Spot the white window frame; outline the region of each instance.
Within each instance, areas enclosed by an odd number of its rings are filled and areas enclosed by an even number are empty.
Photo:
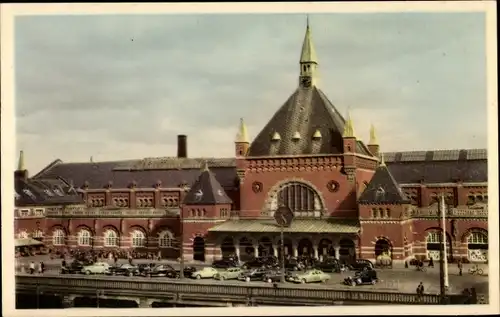
[[[17,235],[19,239],[25,239],[29,238],[29,235],[27,231],[26,230],[23,230],[19,231],[18,235]]]
[[[146,243],[146,236],[144,232],[140,230],[134,230],[131,235],[131,239],[132,247],[136,248],[139,247],[145,247]]]
[[[92,241],[92,233],[87,229],[81,229],[78,233],[78,237],[77,242],[79,246],[90,246]]]
[[[119,245],[118,233],[115,230],[109,229],[105,231],[104,236],[104,246],[107,247],[118,247]]]
[[[29,217],[30,215],[30,209],[29,209],[23,208],[25,209],[19,209],[19,216],[22,217]]]
[[[43,231],[42,231],[38,229],[37,229],[33,231],[32,237],[35,238],[43,238],[44,236],[44,235]]]
[[[55,229],[52,236],[52,244],[55,245],[63,245],[67,244],[65,242],[66,235],[65,232],[61,229]]]
[[[44,210],[45,212],[44,208],[35,208],[34,211],[34,215],[37,216],[44,216]]]
[[[175,239],[173,234],[171,231],[167,230],[163,231],[159,234],[159,236],[158,243],[160,248],[172,248],[174,244]]]
[[[484,233],[479,231],[472,231],[467,238],[467,243],[470,244],[483,244],[487,245],[488,243],[488,238],[487,234]]]

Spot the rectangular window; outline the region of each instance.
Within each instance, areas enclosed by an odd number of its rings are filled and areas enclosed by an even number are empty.
[[[19,212],[19,216],[24,217],[26,217],[30,215],[30,210],[28,209],[20,209]]]
[[[44,214],[44,209],[40,208],[38,208],[34,210],[35,217],[36,216],[43,216]]]

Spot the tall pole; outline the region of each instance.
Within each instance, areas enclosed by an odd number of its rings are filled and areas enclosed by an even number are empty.
[[[444,287],[447,288],[449,287],[448,270],[447,248],[447,241],[446,236],[447,238],[446,229],[446,208],[444,195],[442,196],[441,197],[441,224],[442,228],[443,250],[443,254],[444,252],[443,261],[444,265],[443,269],[444,279]]]
[[[183,231],[183,211],[181,206],[179,214],[180,222],[180,270],[179,275],[180,279],[184,279],[184,264],[185,266],[184,259],[183,240],[184,236]]]
[[[285,260],[284,253],[284,227],[285,226],[281,225],[281,233],[280,231],[281,239],[281,261],[281,271],[282,269],[281,276],[281,282],[284,283],[285,283],[285,265],[284,258]]]

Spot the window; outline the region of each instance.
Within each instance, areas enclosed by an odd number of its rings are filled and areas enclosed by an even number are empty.
[[[118,234],[113,230],[109,230],[109,229],[104,232],[104,246],[107,247],[114,247],[118,246]]]
[[[159,247],[162,248],[169,248],[173,246],[174,237],[173,236],[172,232],[165,230],[159,234]]]
[[[143,232],[140,230],[134,230],[132,234],[132,247],[144,247],[146,241],[144,232]]]
[[[38,239],[42,239],[43,237],[43,232],[40,230],[38,229],[34,231],[33,234],[33,238]]]
[[[391,216],[391,214],[390,209],[386,209],[385,212],[385,218],[390,218]]]
[[[442,232],[436,231],[431,231],[433,232],[429,232],[427,236],[426,241],[429,245],[429,243],[435,244],[433,243],[440,243],[441,241]]]
[[[276,200],[273,199],[271,203],[271,209],[275,210],[281,206],[285,206],[289,208],[294,212],[295,216],[302,217],[320,216],[320,213],[323,208],[320,197],[316,191],[308,185],[298,182],[290,182],[283,185],[277,194]]]
[[[43,216],[44,214],[44,209],[40,208],[38,208],[34,210],[35,216]]]
[[[469,194],[468,196],[468,200],[467,204],[472,205],[475,203],[475,196],[473,194]]]
[[[53,234],[53,245],[64,245],[65,243],[65,232],[61,229],[56,229]]]
[[[87,246],[91,245],[91,243],[92,235],[90,231],[86,229],[83,229],[79,231],[78,236],[78,245],[83,246]]]
[[[29,216],[30,212],[30,210],[28,209],[21,209],[19,210],[19,214],[21,217],[25,217]]]
[[[470,244],[488,244],[488,239],[487,235],[481,232],[472,232],[467,239],[467,242]]]
[[[18,233],[18,238],[21,239],[25,239],[29,238],[29,236],[27,232],[23,230]]]

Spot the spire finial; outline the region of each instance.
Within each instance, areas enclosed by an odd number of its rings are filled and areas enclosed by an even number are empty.
[[[311,31],[309,21],[309,15],[307,15],[306,28],[305,36],[303,42],[300,63],[318,63],[316,52],[313,45],[312,40]]]
[[[203,167],[202,166],[202,171],[209,171],[208,160],[204,160]]]
[[[237,134],[236,142],[243,143],[249,143],[247,128],[243,118],[240,118],[240,123],[239,130]]]
[[[377,144],[378,142],[377,140],[375,128],[373,124],[371,124],[370,129],[370,139],[368,144],[371,145],[379,145]]]
[[[384,154],[382,153],[380,153],[380,166],[386,166],[385,161]]]
[[[21,150],[19,156],[18,166],[18,170],[21,171],[25,170],[24,156],[24,152],[25,151]]]
[[[354,132],[353,124],[350,113],[350,107],[348,107],[347,114],[347,119],[345,123],[344,128],[343,137],[355,137]]]
[[[307,14],[306,17],[306,27],[309,28],[309,14]]]

